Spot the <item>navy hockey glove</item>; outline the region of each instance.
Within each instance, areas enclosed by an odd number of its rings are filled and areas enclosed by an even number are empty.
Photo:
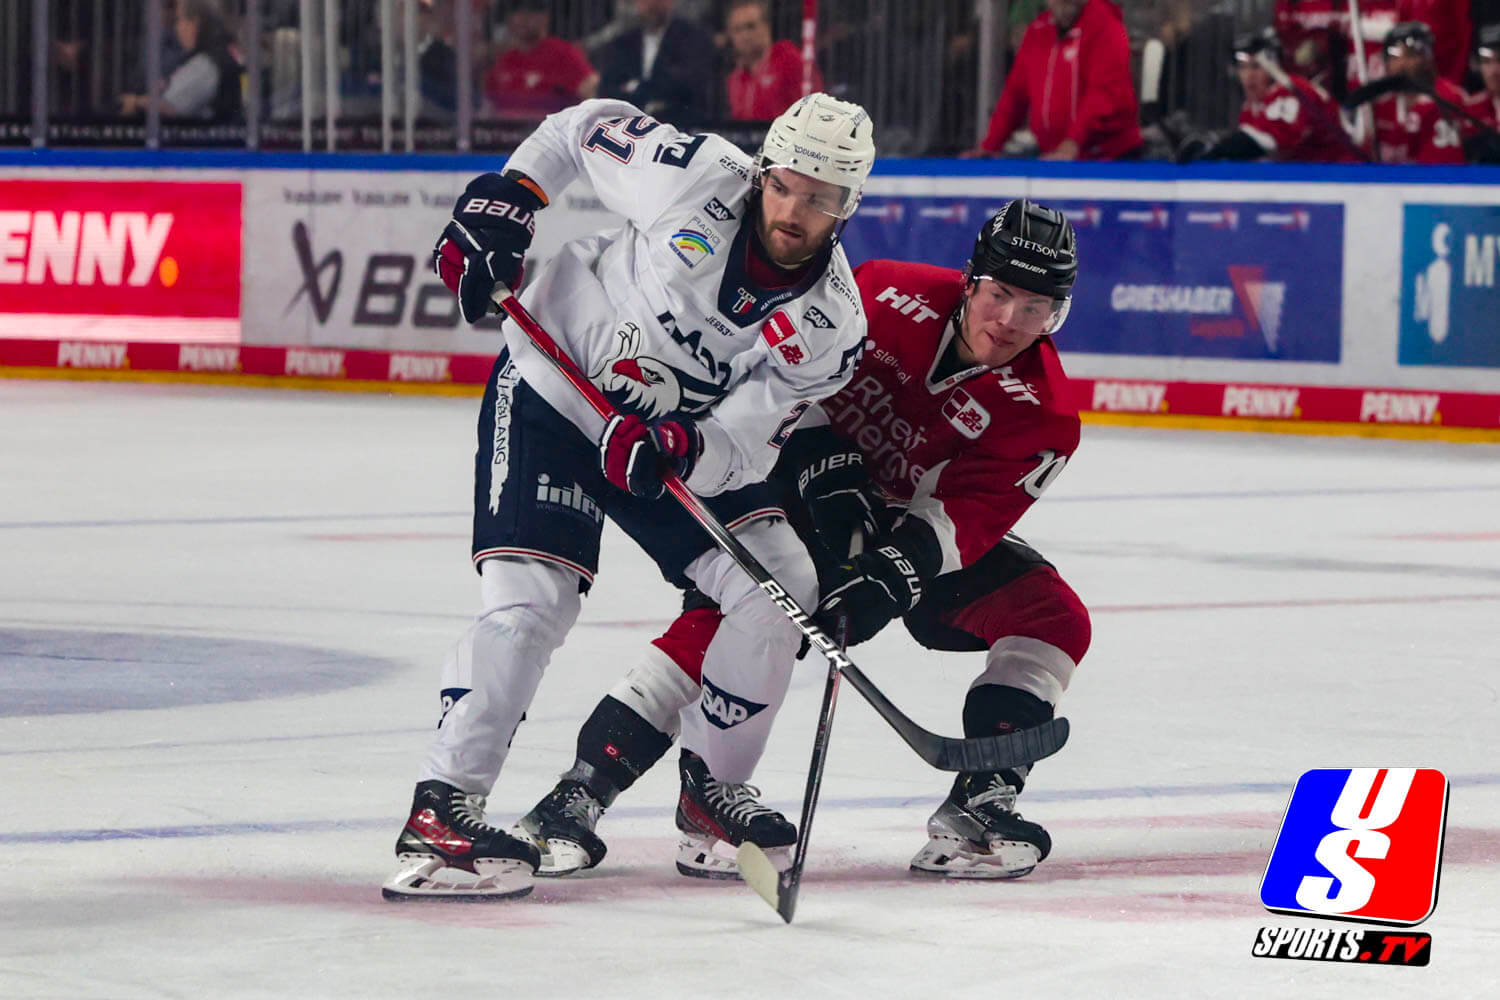
[[[868,540],[881,534],[881,514],[885,514],[885,505],[873,497],[862,454],[858,448],[827,426],[798,431],[787,447],[796,449],[795,456],[798,466],[796,488],[808,510],[819,539],[840,560],[846,552],[848,540],[856,529]]]
[[[690,475],[703,447],[701,435],[692,424],[669,420],[645,422],[638,415],[615,415],[607,425],[599,442],[601,469],[610,483],[637,496],[649,499],[660,498],[664,492],[664,476],[669,469],[684,480]]]
[[[872,543],[869,549],[843,561],[822,583],[822,594],[815,618],[819,625],[834,635],[840,619],[847,620],[847,643],[851,646],[871,639],[892,620],[907,613],[921,600],[926,583],[938,574],[942,559],[941,548],[931,528],[921,520],[907,516],[896,530]]]
[[[449,289],[457,294],[465,321],[474,323],[492,311],[490,296],[497,282],[515,290],[522,276],[524,256],[534,235],[534,212],[543,206],[535,192],[515,178],[487,172],[471,181],[455,204],[453,216],[433,250],[433,268]]]

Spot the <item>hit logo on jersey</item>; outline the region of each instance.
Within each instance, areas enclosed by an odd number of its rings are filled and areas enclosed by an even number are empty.
[[[1261,902],[1273,912],[1407,926],[1423,922],[1435,909],[1449,786],[1442,772],[1428,768],[1354,768],[1309,770],[1296,782],[1261,888]]]

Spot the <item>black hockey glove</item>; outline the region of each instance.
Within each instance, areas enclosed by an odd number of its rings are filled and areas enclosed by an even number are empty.
[[[433,249],[433,267],[446,286],[457,294],[465,321],[473,324],[491,312],[491,294],[497,282],[515,290],[522,277],[524,256],[534,235],[534,212],[542,207],[541,198],[515,178],[487,172],[471,181],[455,204],[454,215]]]
[[[797,431],[785,447],[793,467],[797,492],[806,506],[819,538],[835,558],[842,560],[848,550],[848,541],[855,530],[860,531],[866,541],[881,534],[885,505],[874,496],[861,451],[827,425]]]
[[[660,498],[664,492],[664,475],[668,469],[684,479],[690,474],[702,450],[703,443],[701,435],[691,422],[658,420],[646,423],[638,415],[617,415],[608,422],[599,443],[601,469],[612,484],[637,496],[649,499]]]
[[[920,601],[927,581],[936,576],[941,564],[941,552],[935,535],[925,522],[907,516],[896,530],[871,544],[870,549],[844,561],[826,580],[815,617],[819,625],[831,634],[836,634],[840,618],[847,621],[847,645],[855,645],[872,638],[893,619],[906,613]]]

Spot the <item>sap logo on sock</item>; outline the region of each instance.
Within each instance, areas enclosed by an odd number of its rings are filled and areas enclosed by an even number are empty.
[[[738,697],[722,690],[704,678],[702,684],[702,694],[700,703],[703,713],[710,723],[721,729],[727,729],[747,720],[767,707]]]
[[[472,689],[464,688],[449,688],[440,690],[441,702],[441,713],[438,726],[440,729],[447,715],[464,696],[470,693]]]
[[[1314,769],[1303,774],[1295,786],[1261,886],[1261,902],[1272,912],[1405,926],[1417,925],[1431,915],[1436,904],[1449,786],[1442,772],[1429,768]]]

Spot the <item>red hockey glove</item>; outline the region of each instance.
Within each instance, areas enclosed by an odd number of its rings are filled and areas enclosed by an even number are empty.
[[[702,437],[692,424],[668,420],[646,422],[634,414],[614,416],[607,425],[599,442],[601,468],[610,483],[637,496],[653,500],[663,495],[665,471],[671,470],[684,479],[690,474],[702,450]]]

